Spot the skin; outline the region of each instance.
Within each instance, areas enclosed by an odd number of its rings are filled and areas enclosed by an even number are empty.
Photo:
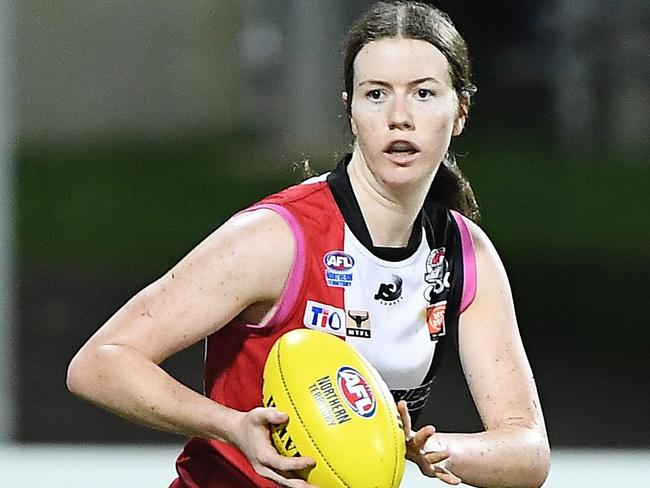
[[[75,394],[132,421],[179,434],[225,440],[242,450],[258,473],[283,486],[301,488],[312,486],[302,480],[294,479],[287,473],[313,465],[313,459],[280,457],[269,442],[269,426],[286,422],[286,415],[274,409],[258,407],[246,413],[226,408],[179,383],[158,366],[167,358],[220,329],[236,317],[248,323],[259,323],[280,296],[294,258],[293,235],[283,219],[272,211],[260,210],[235,216],[208,237],[164,275],[135,296],[109,319],[76,354],[68,367],[68,388]],[[386,39],[366,44],[355,60],[355,84],[351,104],[351,127],[357,139],[349,169],[350,178],[375,245],[400,247],[407,242],[412,228],[403,223],[414,221],[451,138],[462,132],[467,110],[452,90],[447,62],[437,49],[424,41]],[[410,419],[402,403],[399,407],[407,434],[407,453],[424,474],[452,484],[461,481],[478,486],[540,486],[548,472],[549,449],[535,385],[519,336],[507,277],[496,252],[483,232],[469,222],[476,248],[478,286],[476,299],[459,319],[460,353],[465,375],[487,431],[475,434],[438,434],[431,425],[412,433]],[[417,144],[421,152],[407,164],[394,162],[383,150],[393,140],[408,140]],[[275,260],[267,260],[267,249],[275,249]]]
[[[452,135],[459,135],[463,130],[467,110],[466,106],[459,103],[452,85],[446,58],[432,45],[423,41],[400,39],[385,39],[364,45],[354,61],[354,90],[351,103],[351,128],[356,140],[349,170],[351,181],[375,245],[404,246],[409,239],[411,228],[404,228],[404,222],[412,223],[420,209],[437,170],[449,146]],[[395,164],[383,150],[393,141],[405,141],[416,144],[420,151],[415,160],[407,164]],[[343,102],[347,107],[349,96],[343,92]]]
[[[424,475],[438,478],[450,484],[466,483],[477,486],[540,486],[548,476],[550,451],[536,387],[519,335],[509,283],[500,258],[486,235],[474,224],[467,221],[475,244],[477,265],[477,296],[459,320],[459,348],[464,374],[486,430],[476,434],[437,434],[433,426],[425,426],[417,432],[411,432],[408,413],[403,402],[399,406],[407,436],[408,457],[417,464]],[[402,246],[409,240],[410,228],[405,232],[404,222],[414,221],[452,137],[461,134],[468,109],[458,99],[452,87],[447,60],[435,47],[425,41],[396,38],[371,42],[362,49],[355,60],[354,90],[351,103],[351,127],[357,139],[349,170],[351,181],[375,245]],[[395,164],[383,150],[392,140],[406,140],[416,143],[421,151],[407,164]],[[343,102],[348,104],[349,96],[343,93]]]

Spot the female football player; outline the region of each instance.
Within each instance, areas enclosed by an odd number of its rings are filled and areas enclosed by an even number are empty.
[[[270,346],[286,331],[301,327],[314,328],[343,337],[368,358],[392,389],[407,433],[407,456],[427,476],[457,485],[538,487],[545,481],[549,468],[549,446],[534,380],[519,336],[509,284],[498,254],[483,231],[474,222],[478,213],[471,190],[448,153],[451,139],[462,134],[474,93],[466,45],[447,16],[435,8],[416,2],[376,3],[350,30],[345,54],[343,102],[354,139],[352,150],[333,171],[271,196],[232,217],[163,276],[133,297],[88,340],[69,365],[68,386],[75,394],[132,421],[192,437],[178,459],[174,488],[311,486],[291,473],[314,465],[310,457],[283,458],[273,449],[269,436],[271,426],[286,423],[287,414],[262,406],[262,371]],[[430,425],[411,432],[411,421],[426,402],[443,346],[449,342],[458,350],[465,376],[486,430],[473,434],[439,433]],[[205,396],[177,382],[158,365],[166,358],[206,338]]]

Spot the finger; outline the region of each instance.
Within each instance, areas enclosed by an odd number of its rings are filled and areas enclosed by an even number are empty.
[[[435,472],[435,477],[448,484],[455,485],[461,484],[462,480],[447,469],[445,467],[437,465],[432,465]]]
[[[443,451],[427,452],[422,455],[428,464],[435,464],[440,463],[444,461],[449,458],[449,452],[446,450]]]
[[[421,473],[426,476],[428,477],[435,478],[436,474],[434,465],[427,463],[425,459],[421,457],[416,460],[416,463],[420,469]]]
[[[283,487],[292,488],[317,488],[317,487],[308,483],[304,480],[295,478],[290,478],[283,476],[268,468],[264,466],[259,466],[255,469],[260,475],[266,478],[270,479],[275,482],[279,485]]]
[[[451,485],[457,485],[463,481],[448,470],[442,466],[427,463],[424,458],[420,458],[417,464],[423,474],[428,477],[435,478],[439,479],[444,482]]]
[[[288,422],[288,416],[287,414],[276,409],[271,407],[267,408],[260,409],[260,413],[265,422],[271,424],[276,425],[280,425]]]
[[[398,402],[397,407],[399,413],[401,417],[403,427],[405,434],[407,440],[410,440],[411,436],[411,419],[408,410],[407,402],[403,400]]]
[[[416,432],[412,439],[412,442],[415,448],[419,450],[423,449],[426,442],[435,432],[435,427],[429,425],[422,428]]]
[[[279,456],[279,458],[275,461],[271,467],[278,470],[285,471],[298,471],[315,467],[316,463],[312,458],[304,456],[300,457],[293,457]]]
[[[311,468],[315,466],[315,461],[311,458],[306,456],[296,457],[289,457],[280,455],[272,448],[268,449],[258,455],[259,462],[265,467],[267,467],[276,471],[297,471]]]

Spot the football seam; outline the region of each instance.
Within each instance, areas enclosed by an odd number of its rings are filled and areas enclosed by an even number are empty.
[[[282,345],[281,341],[277,348],[278,365],[278,369],[280,373],[280,377],[290,403],[301,425],[309,438],[311,443],[330,470],[334,475],[346,488],[350,488],[350,485],[344,481],[325,457],[313,438],[294,403],[291,393],[287,386],[284,375],[282,364],[280,360],[280,348]]]
[[[396,480],[399,463],[398,454],[397,449],[394,452],[394,464],[391,486],[395,486],[395,482]],[[379,381],[383,381],[383,379],[373,372],[375,371],[372,366],[366,358],[360,355],[363,362],[368,363],[365,365],[370,366],[368,370],[375,380],[375,384]],[[383,388],[379,384],[377,389],[382,397],[384,402],[387,406],[389,405],[388,401],[389,399],[387,398]],[[393,445],[397,447],[397,439],[396,432],[397,430],[394,426],[391,430],[392,435],[394,440]],[[386,413],[390,421],[389,425],[394,425],[394,420],[391,415],[390,408],[386,408]],[[390,401],[394,402],[394,398],[390,398]]]

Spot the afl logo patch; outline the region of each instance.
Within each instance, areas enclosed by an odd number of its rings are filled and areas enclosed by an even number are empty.
[[[338,272],[342,272],[349,271],[353,267],[355,262],[353,257],[341,251],[330,251],[324,256],[323,261],[326,267],[331,271]]]
[[[351,286],[353,278],[352,269],[354,267],[355,261],[353,257],[343,251],[335,250],[336,251],[331,251],[324,255],[323,262],[326,268],[325,275],[327,285],[331,287],[347,287]]]
[[[352,367],[344,366],[337,371],[337,384],[342,397],[354,412],[358,415],[365,418],[369,418],[373,416],[376,410],[376,401],[372,390],[362,375]]]

